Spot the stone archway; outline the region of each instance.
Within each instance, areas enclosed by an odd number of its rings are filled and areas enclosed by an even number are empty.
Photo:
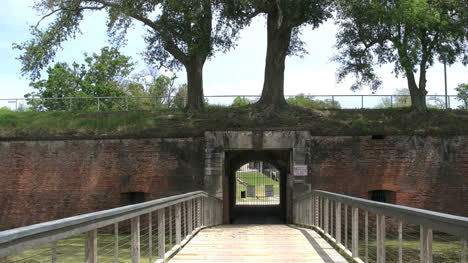
[[[225,209],[225,219],[230,223],[285,223],[287,220],[287,208],[290,201],[288,197],[291,192],[287,187],[288,176],[290,173],[290,160],[291,150],[245,150],[229,151],[225,153],[225,174],[223,178],[223,197]],[[280,197],[279,204],[275,205],[262,205],[242,206],[236,205],[236,184],[235,175],[240,166],[253,161],[260,161],[272,164],[280,172],[279,189]]]
[[[290,174],[294,166],[299,165],[306,165],[309,148],[307,141],[310,139],[310,132],[306,131],[216,131],[212,132],[205,132],[205,168],[204,187],[207,192],[215,196],[224,200],[224,223],[228,224],[231,220],[231,202],[229,187],[229,173],[232,175],[234,167],[242,162],[246,162],[257,159],[267,161],[280,169],[283,177],[284,197],[282,211],[285,223],[292,223],[292,211],[290,203],[293,195],[295,196],[310,189],[310,184],[305,177],[295,177]]]

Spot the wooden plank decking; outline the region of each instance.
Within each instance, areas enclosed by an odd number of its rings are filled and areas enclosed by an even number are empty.
[[[200,262],[208,263],[215,262],[219,263],[224,262],[263,262],[261,263],[277,262],[326,263],[336,262],[337,263],[343,263],[347,262],[341,255],[314,231],[285,225],[224,225],[203,230],[196,235],[174,258],[169,261],[172,263]]]

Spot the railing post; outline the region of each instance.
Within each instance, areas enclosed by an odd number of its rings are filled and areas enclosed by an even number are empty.
[[[97,110],[100,111],[100,99],[98,96],[97,101]]]
[[[464,238],[462,238],[461,243],[461,263],[467,263],[467,240]]]
[[[181,244],[181,206],[179,202],[175,207],[175,217],[176,235],[176,244],[179,245]]]
[[[398,221],[398,247],[399,263],[403,263],[403,236],[402,225],[402,221]]]
[[[361,95],[361,109],[364,109],[364,97],[365,96]]]
[[[341,239],[341,203],[339,202],[338,201],[335,207],[335,220],[336,228],[335,226],[336,238],[335,236],[337,244],[341,244],[342,240]]]
[[[329,234],[329,200],[327,197],[324,201],[324,229],[325,233]]]
[[[369,261],[369,256],[368,252],[369,244],[369,232],[368,215],[368,211],[365,211],[365,263],[368,263]]]
[[[201,206],[202,201],[201,203],[201,198],[198,198],[196,199],[197,203],[197,228],[201,226],[202,225],[201,220],[202,217],[201,216],[202,213],[201,212],[202,204]]]
[[[172,206],[170,206],[169,208],[168,206],[169,213],[168,217],[169,223],[169,243],[172,247],[173,241],[173,233],[172,220],[173,216],[172,211]]]
[[[310,226],[314,226],[313,217],[313,198],[310,198],[310,196],[307,200],[308,205],[309,209],[309,210],[308,219],[309,217]]]
[[[86,259],[86,263],[97,263],[97,229],[93,229],[95,230],[88,231],[86,235],[86,242],[85,251]]]
[[[153,256],[152,251],[153,246],[152,241],[152,213],[148,213],[148,251],[149,262],[153,262],[152,257]]]
[[[359,218],[358,214],[359,212],[358,208],[354,207],[352,207],[352,257],[354,258],[358,258],[359,254],[359,240],[358,223]]]
[[[161,210],[158,210],[158,253],[158,258],[163,260],[165,256],[165,213],[164,209],[159,209]]]
[[[139,263],[140,261],[140,217],[138,216],[131,219],[131,249],[132,263]]]
[[[385,250],[385,238],[386,234],[385,225],[385,216],[383,215],[377,214],[376,218],[377,218],[376,226],[377,238],[376,243],[377,241],[377,263],[385,263],[385,259],[386,255]]]
[[[421,246],[420,251],[420,262],[423,263],[432,263],[432,229],[422,226],[420,226],[420,242]]]
[[[192,199],[188,201],[188,231],[187,233],[191,234],[193,230],[193,199]]]
[[[118,223],[115,223],[114,226],[114,263],[119,263],[119,238]]]
[[[52,243],[51,259],[51,263],[56,263],[57,261],[57,241],[53,242]],[[0,261],[1,263],[1,258]]]
[[[345,247],[348,248],[348,242],[347,244],[348,238],[348,205],[345,205],[344,214],[345,233],[344,244]]]

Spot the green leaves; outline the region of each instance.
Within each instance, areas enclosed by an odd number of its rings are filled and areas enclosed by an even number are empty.
[[[30,98],[37,96],[45,100],[29,102],[36,110],[66,110],[70,109],[70,101],[66,100],[48,99],[47,98],[93,97],[124,96],[127,94],[121,89],[121,84],[122,80],[128,77],[133,68],[133,64],[128,57],[121,55],[117,49],[105,47],[101,49],[101,53],[89,55],[85,54],[85,64],[80,65],[76,63],[69,65],[66,63],[56,63],[53,67],[49,67],[47,71],[48,75],[47,79],[35,81],[30,84],[37,91],[24,96]],[[95,102],[91,100],[81,100],[75,103],[74,107],[84,110],[90,107],[95,107]]]
[[[408,77],[414,78],[414,73],[419,72],[420,76],[419,87],[414,81],[413,86],[425,92],[426,70],[438,59],[450,64],[458,60],[467,61],[467,19],[459,15],[467,13],[467,7],[463,0],[377,0],[369,1],[347,0],[337,0],[337,23],[340,28],[337,38],[337,46],[339,53],[334,59],[342,65],[338,73],[339,79],[343,80],[349,73],[358,76],[354,88],[369,86],[374,90],[380,86],[379,80],[372,68],[376,66],[393,62],[395,74],[403,74]]]

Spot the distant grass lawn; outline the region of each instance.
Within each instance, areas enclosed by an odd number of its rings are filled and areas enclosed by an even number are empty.
[[[236,200],[243,202],[250,202],[267,201],[271,198],[265,196],[265,185],[273,185],[274,196],[278,198],[280,194],[279,189],[279,182],[274,180],[263,174],[259,172],[237,172],[235,176],[248,185],[255,186],[255,193],[256,197],[254,198],[251,197],[241,198],[241,191],[247,191],[247,187],[237,182],[236,185],[237,190],[236,191]],[[256,198],[260,198],[260,200]]]

